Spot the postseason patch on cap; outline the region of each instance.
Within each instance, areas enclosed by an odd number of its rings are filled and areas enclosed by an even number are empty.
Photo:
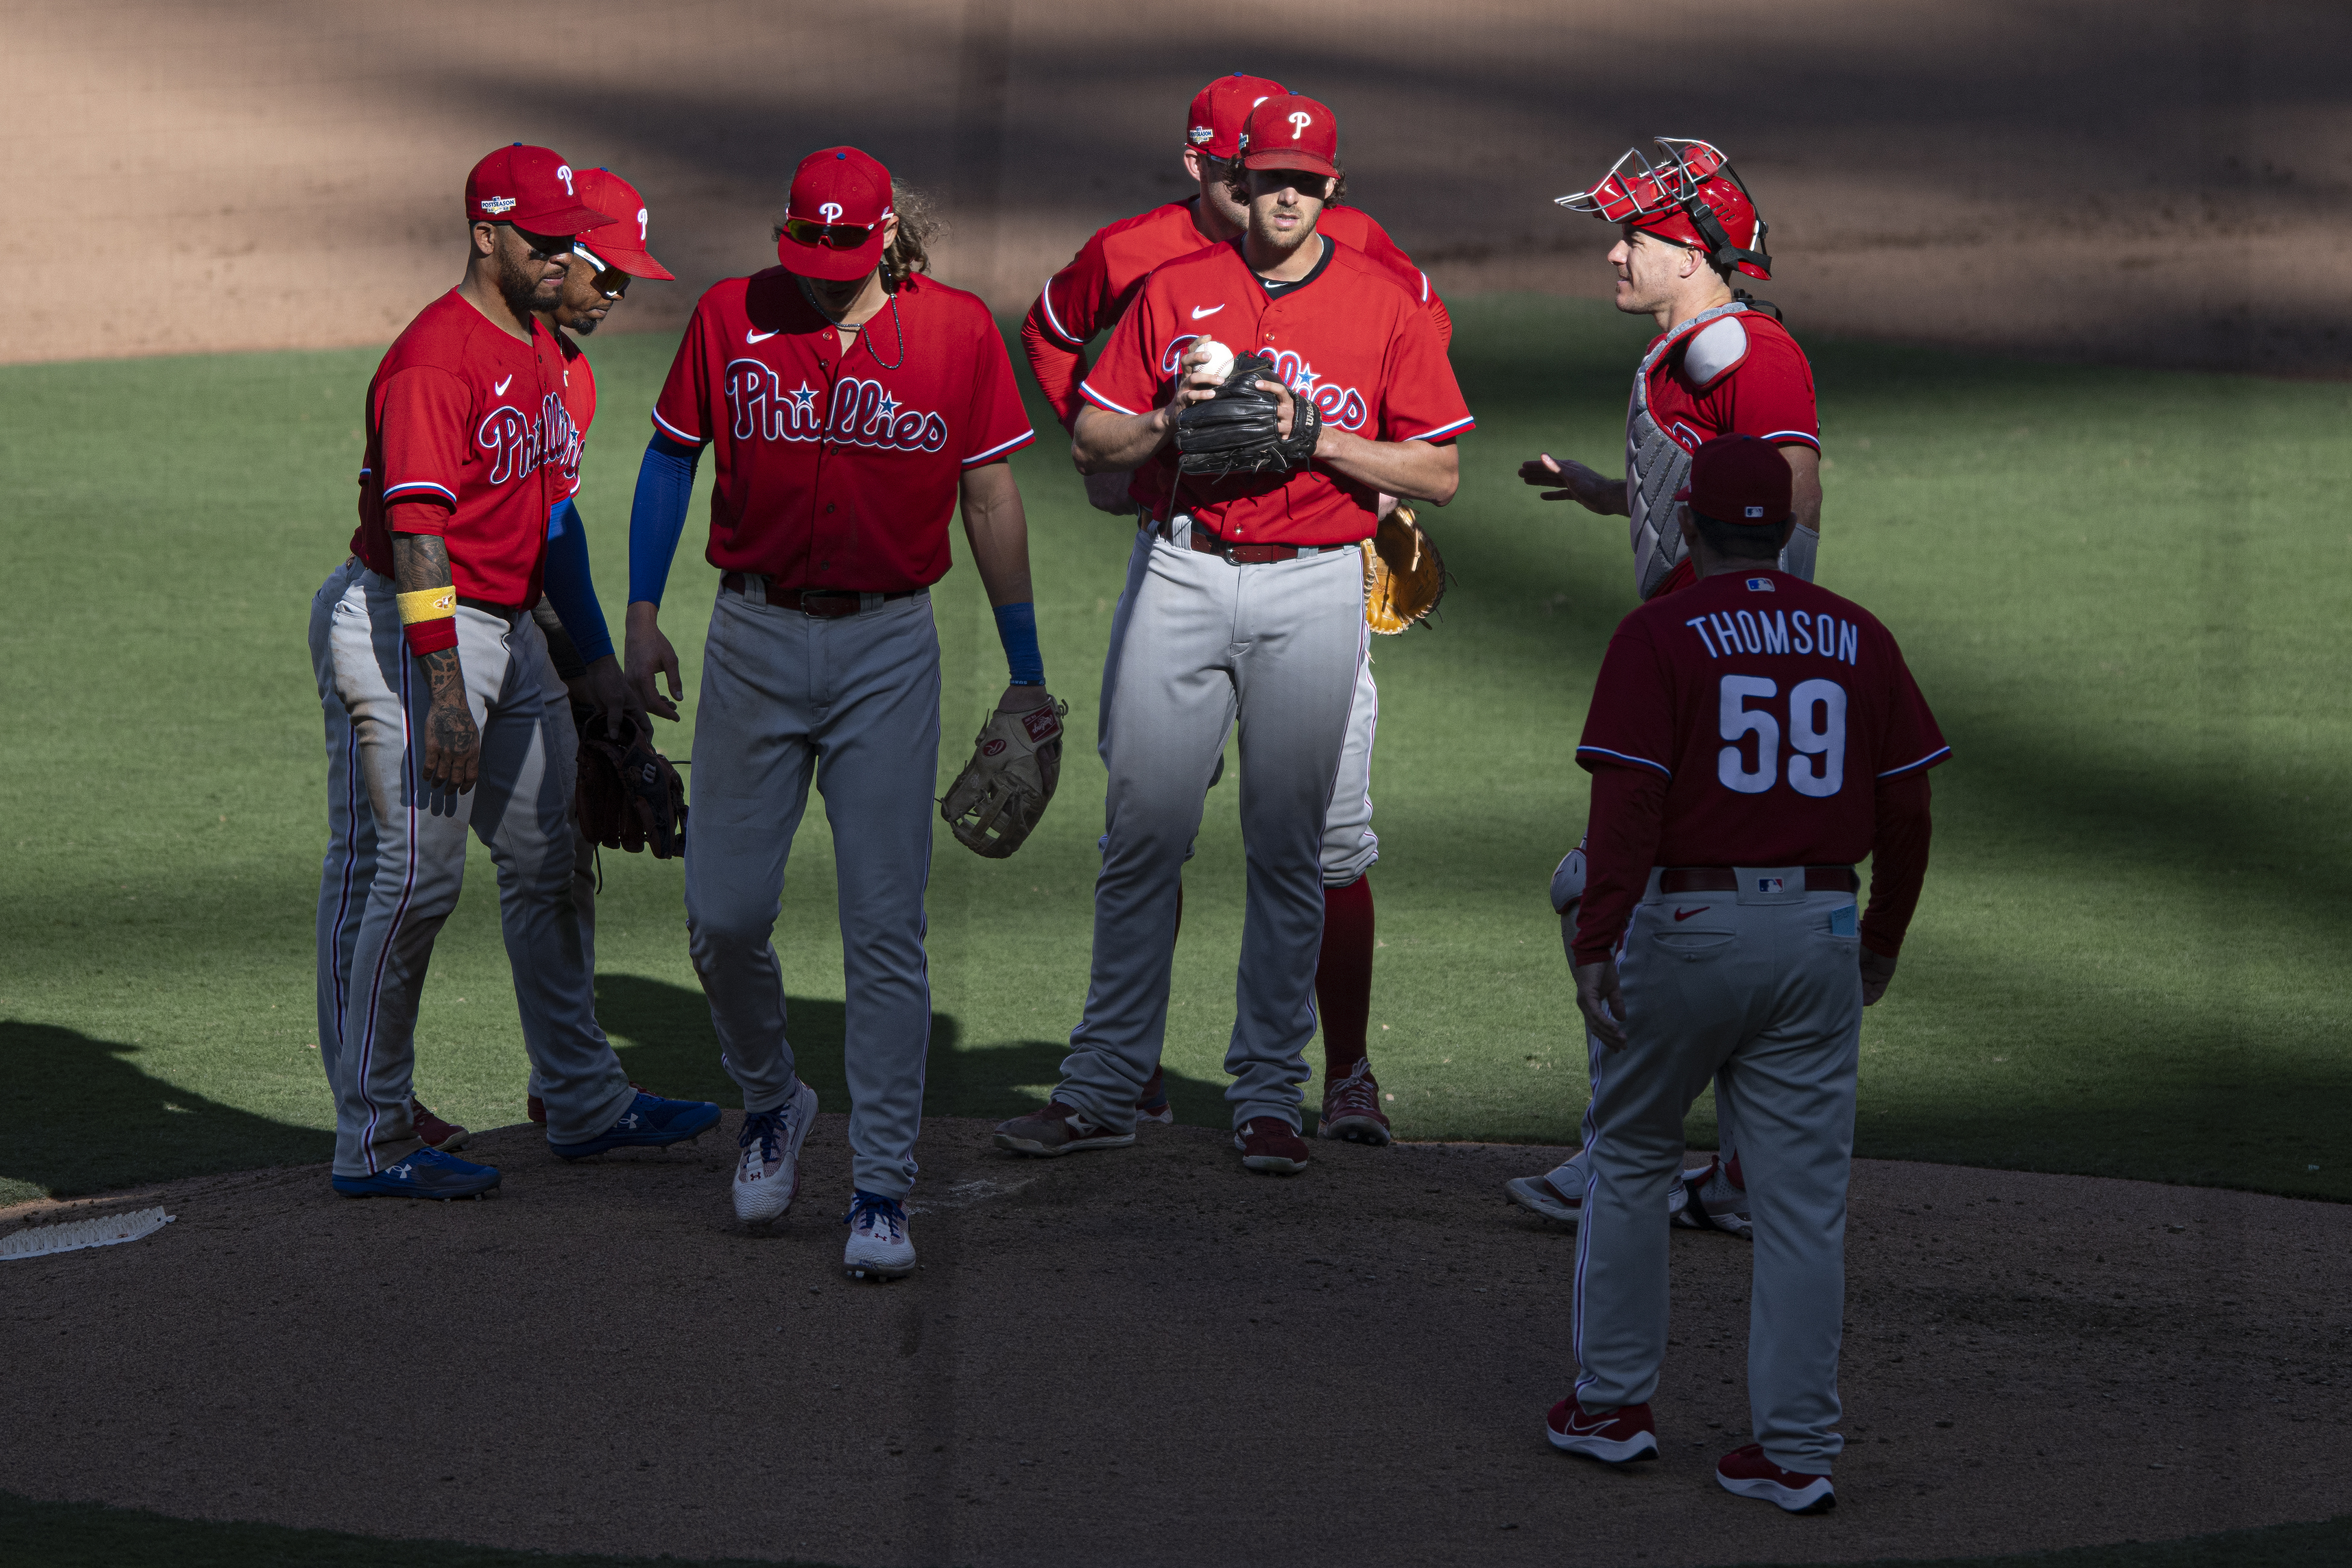
[[[1746,580],[1746,586],[1749,592],[1777,592],[1775,585],[1768,577],[1752,577]]]
[[[494,215],[502,214],[514,208],[517,205],[517,199],[510,196],[483,198],[478,204],[484,211]]]
[[[1192,127],[1188,132],[1188,140],[1196,146],[1205,144],[1213,139],[1213,132],[1210,127]]]

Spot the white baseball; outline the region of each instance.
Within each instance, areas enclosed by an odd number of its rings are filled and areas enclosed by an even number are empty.
[[[1187,357],[1205,354],[1205,359],[1192,369],[1192,375],[1206,374],[1222,383],[1231,372],[1235,361],[1234,351],[1213,338],[1204,337],[1195,341]]]

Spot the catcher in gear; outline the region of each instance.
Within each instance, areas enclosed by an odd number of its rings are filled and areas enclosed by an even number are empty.
[[[1008,691],[976,738],[975,752],[941,802],[940,814],[959,841],[984,858],[1007,858],[1025,841],[1052,799],[1057,784],[1067,703],[1055,700],[1039,689],[1016,687]]]

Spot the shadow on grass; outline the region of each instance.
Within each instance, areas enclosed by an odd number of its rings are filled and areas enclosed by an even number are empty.
[[[0,1020],[0,1177],[25,1182],[59,1197],[238,1169],[324,1162],[332,1156],[332,1134],[319,1129],[290,1125],[226,1105],[147,1075],[131,1061],[142,1047],[93,1037],[56,1025]]]
[[[709,1100],[731,1108],[740,1104],[740,1093],[723,1069],[706,1000],[699,990],[643,976],[606,973],[597,978],[597,1013],[633,1079],[666,1095]],[[1035,1109],[1060,1078],[1066,1043],[1034,1040],[966,1047],[954,1016],[934,1013],[924,1098],[927,1115],[1002,1120]],[[824,1110],[847,1110],[850,1099],[844,1071],[845,1007],[836,1000],[788,996],[787,1023],[799,1076],[817,1091]],[[1221,1128],[1231,1123],[1223,1084],[1171,1072],[1165,1080],[1178,1121]]]

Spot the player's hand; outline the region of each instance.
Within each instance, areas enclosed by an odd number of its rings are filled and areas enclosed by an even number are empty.
[[[478,778],[480,744],[478,731],[460,684],[448,695],[437,689],[429,702],[425,721],[424,779],[430,791],[461,794],[471,791]]]
[[[1222,384],[1202,370],[1208,358],[1205,349],[1194,347],[1180,360],[1178,383],[1172,400],[1159,411],[1165,429],[1172,431],[1177,417],[1186,406],[1212,400]]]
[[[1572,500],[1591,510],[1604,515],[1624,515],[1627,510],[1624,480],[1609,479],[1578,461],[1556,459],[1547,453],[1522,464],[1518,471],[1524,484],[1544,488],[1540,500]]]
[[[1291,435],[1295,417],[1295,403],[1290,389],[1276,381],[1261,379],[1255,384],[1257,388],[1273,395],[1277,408],[1277,439],[1286,441]]]
[[[1864,946],[1860,948],[1860,967],[1864,1007],[1875,1005],[1885,994],[1895,972],[1897,961],[1895,957],[1880,954]]]
[[[1597,963],[1575,965],[1574,972],[1578,1005],[1584,1017],[1588,1031],[1610,1050],[1622,1050],[1628,1041],[1622,1026],[1624,1005],[1617,970],[1613,961],[1605,960]]]
[[[608,736],[617,741],[624,732],[624,721],[643,720],[646,708],[635,687],[627,680],[617,660],[609,654],[589,665],[585,673],[577,682],[587,689],[586,700],[602,710]]]
[[[675,721],[680,717],[675,701],[684,696],[679,664],[674,648],[657,626],[657,607],[649,601],[636,601],[628,605],[625,624],[625,683],[636,700],[635,710]],[[666,699],[656,685],[656,673],[666,677],[669,694]]]

